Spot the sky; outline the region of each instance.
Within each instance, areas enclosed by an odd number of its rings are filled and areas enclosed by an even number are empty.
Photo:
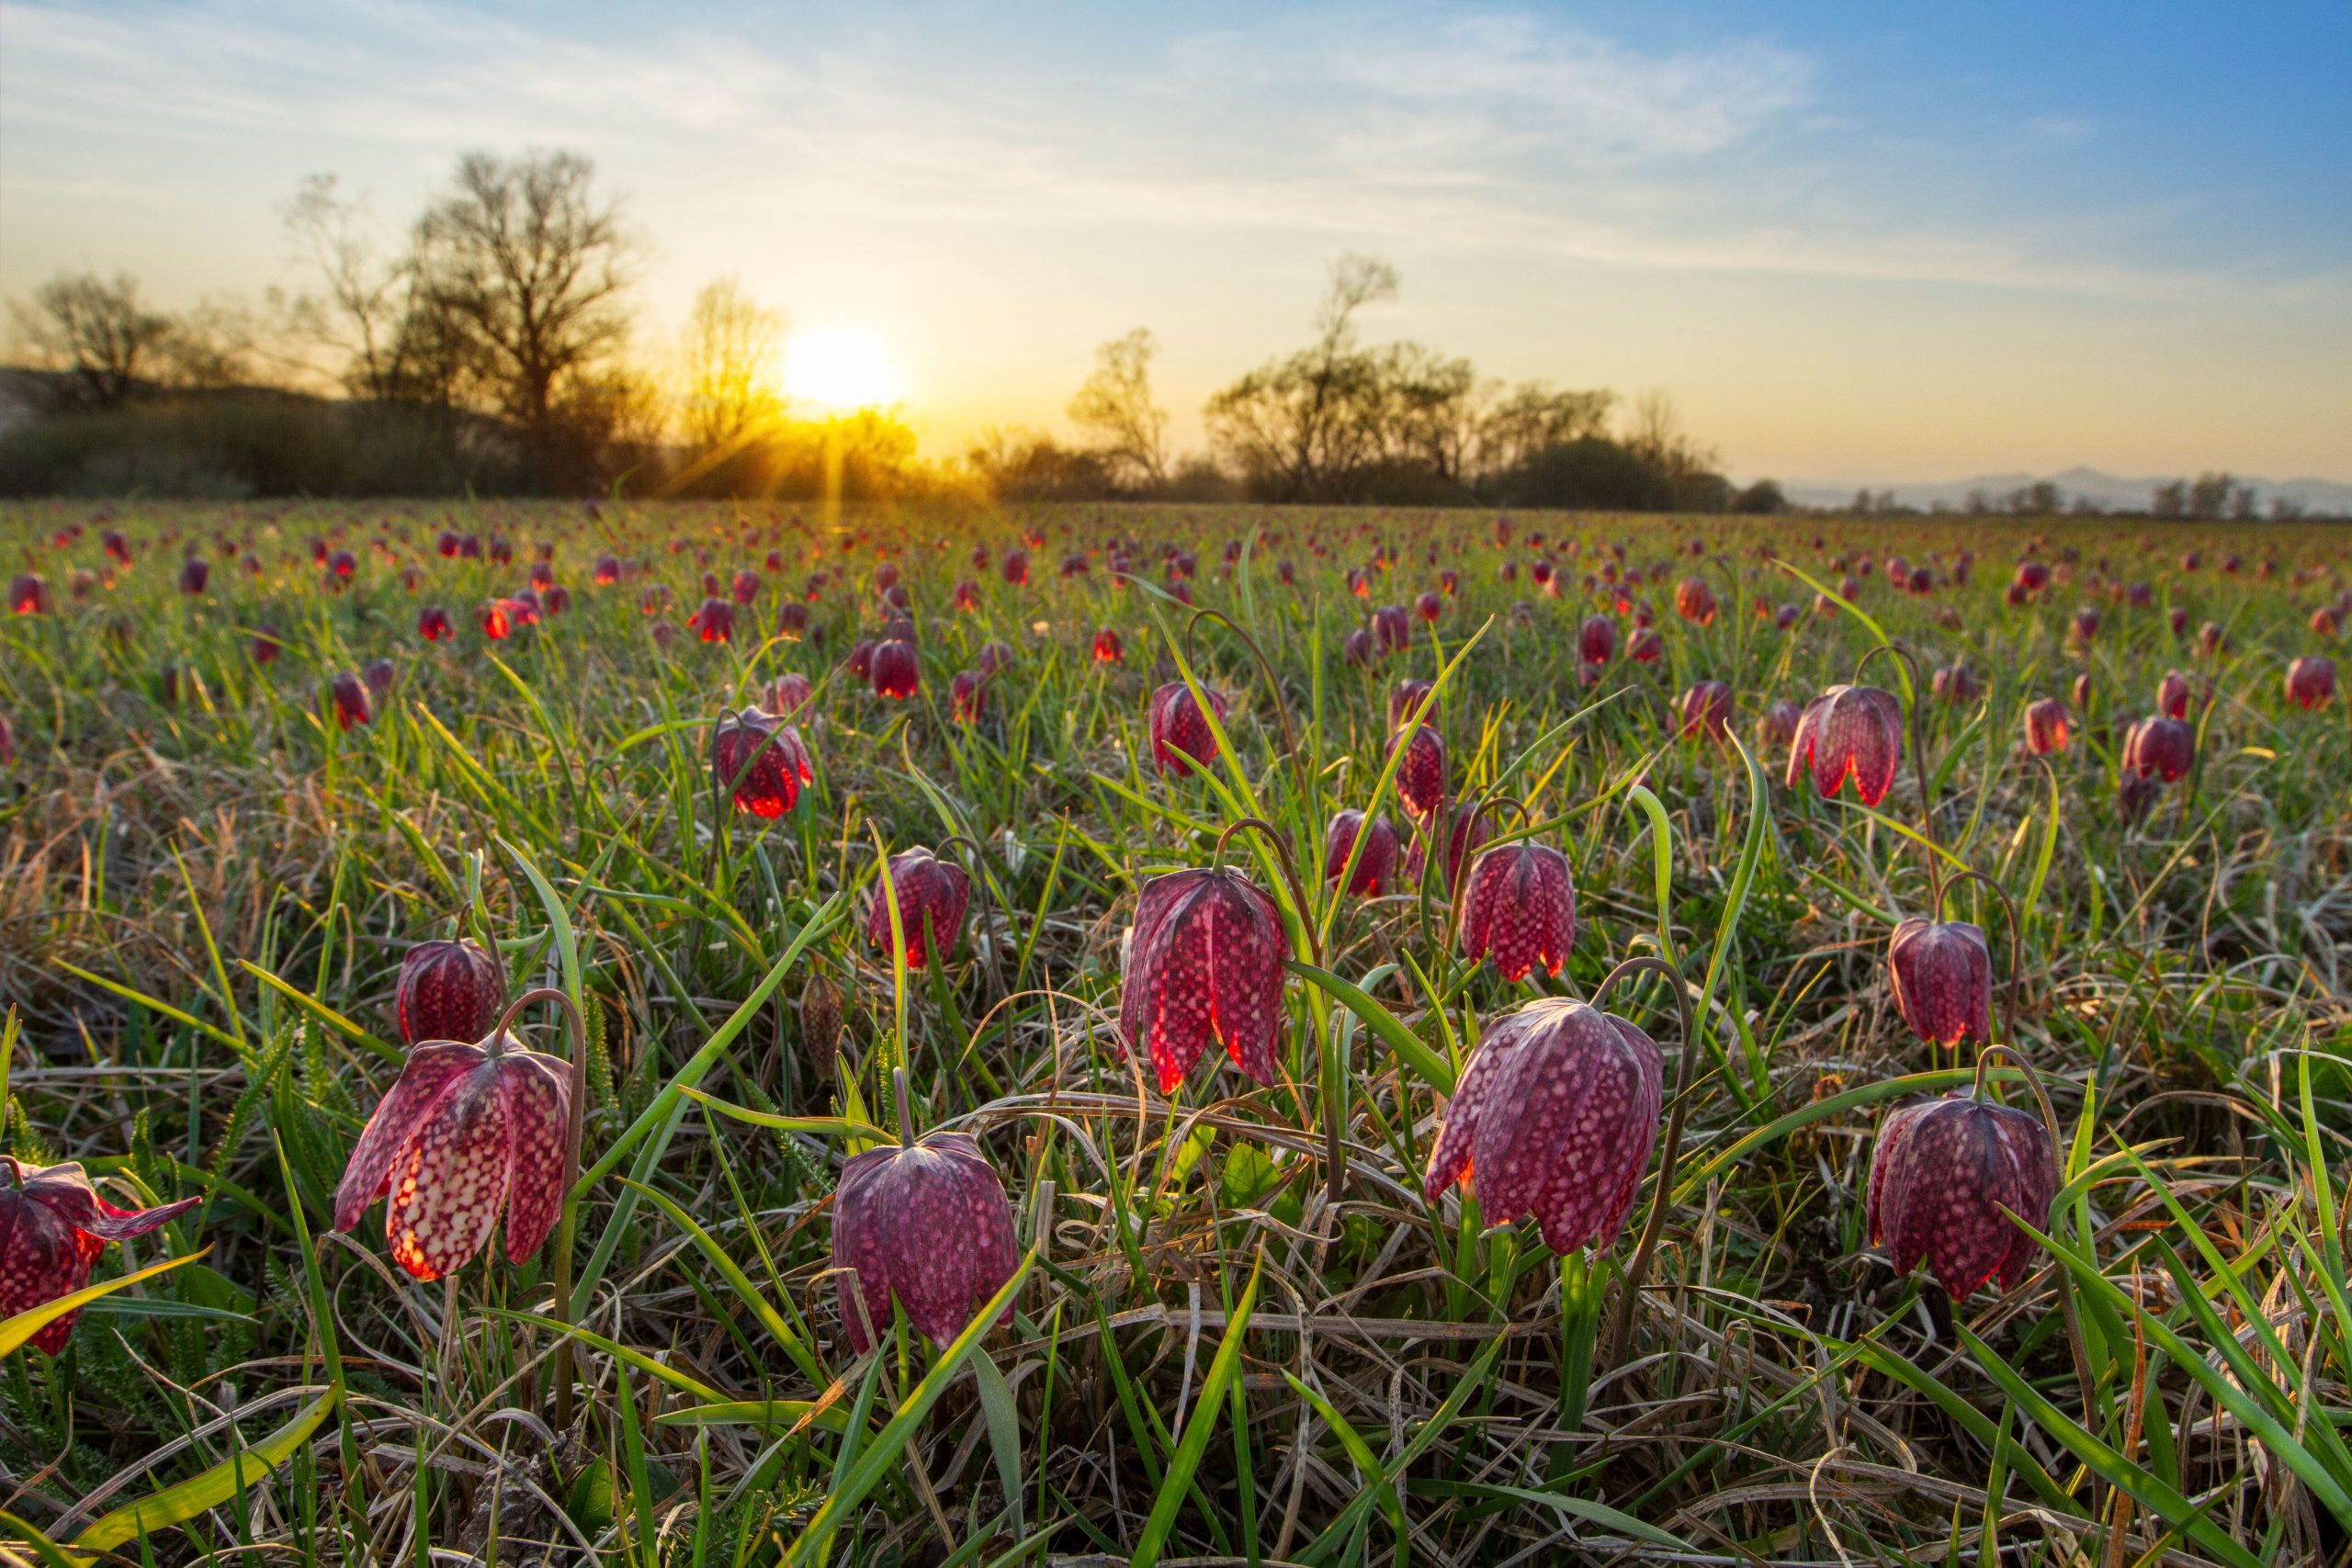
[[[1401,293],[1363,318],[1367,338],[1426,341],[1500,378],[1668,392],[1736,477],[1852,482],[2065,468],[2352,478],[2352,6],[1750,5],[1416,6],[557,3],[463,6],[414,0],[0,0],[0,294],[17,299],[62,269],[126,270],[164,307],[307,282],[279,213],[305,175],[332,172],[393,243],[469,149],[582,151],[648,243],[641,285],[646,352],[666,348],[697,286],[728,274],[803,329],[857,329],[883,341],[928,450],[947,454],[989,423],[1055,428],[1098,343],[1147,325],[1162,345],[1154,378],[1180,447],[1200,445],[1202,400],[1245,370],[1301,343],[1333,257],[1369,251],[1396,264]]]

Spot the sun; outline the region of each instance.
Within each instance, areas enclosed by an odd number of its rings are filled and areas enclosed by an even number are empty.
[[[784,345],[782,378],[786,395],[839,412],[886,406],[899,400],[904,390],[885,346],[876,335],[857,328],[839,326],[817,328],[794,333]]]

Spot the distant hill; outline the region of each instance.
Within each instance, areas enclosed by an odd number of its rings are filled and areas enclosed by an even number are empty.
[[[1866,486],[1875,493],[1891,491],[1899,503],[1928,510],[1939,503],[1955,510],[1964,507],[1971,493],[1981,490],[1997,502],[2020,488],[2045,481],[2059,488],[2062,507],[2086,495],[2108,510],[2145,510],[2154,491],[2178,475],[2123,478],[2083,465],[2046,475],[2020,472],[1988,474],[1940,483],[1872,480]],[[2306,477],[2281,481],[2241,474],[2235,481],[2254,488],[2265,511],[2274,498],[2284,497],[2300,504],[2305,513],[2352,516],[2352,483]],[[1867,481],[1797,480],[1782,487],[1792,502],[1806,505],[1838,506],[1849,503]]]

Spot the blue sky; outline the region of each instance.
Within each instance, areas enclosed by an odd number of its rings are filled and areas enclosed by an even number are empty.
[[[1490,375],[1672,392],[1739,475],[1919,479],[2086,462],[2127,473],[2222,466],[2275,478],[2352,473],[2352,6],[1363,6],[447,5],[380,0],[84,6],[0,0],[0,291],[16,297],[63,266],[130,270],[165,304],[303,282],[275,214],[305,174],[331,171],[368,197],[390,240],[467,149],[566,145],[592,154],[650,241],[645,350],[660,349],[699,282],[729,273],[804,325],[858,325],[888,343],[932,446],[946,451],[983,423],[1054,424],[1095,343],[1143,323],[1160,337],[1162,394],[1188,442],[1208,391],[1300,337],[1330,256],[1365,248],[1396,262],[1405,288],[1366,327],[1469,355]]]

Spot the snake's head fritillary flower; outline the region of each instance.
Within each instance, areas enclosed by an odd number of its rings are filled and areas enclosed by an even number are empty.
[[[2323,604],[2313,610],[2309,621],[2310,629],[2317,636],[2333,638],[2339,633],[2344,614],[2335,604]]]
[[[1973,923],[1910,918],[1897,924],[1888,947],[1888,964],[1897,1008],[1905,1021],[1921,1040],[1949,1048],[1964,1040],[1990,1041],[1991,961],[1984,933]]]
[[[707,597],[687,621],[687,625],[705,643],[724,643],[731,640],[735,623],[734,605],[714,595]]]
[[[1389,745],[1392,755],[1401,744],[1404,752],[1396,774],[1396,787],[1398,796],[1416,821],[1427,821],[1445,795],[1447,784],[1446,756],[1442,741],[1433,726],[1425,722],[1413,731],[1408,739],[1393,735]]]
[[[558,1219],[569,1177],[566,1139],[571,1091],[571,1067],[560,1057],[527,1050],[511,1034],[499,1034],[477,1043],[429,1039],[414,1046],[398,1080],[378,1105],[356,1143],[334,1197],[334,1230],[349,1232],[376,1200],[387,1199],[386,1234],[394,1261],[419,1281],[437,1280],[474,1258],[503,1216],[506,1255],[518,1263],[537,1251]]]
[[[1930,694],[1940,702],[1956,705],[1972,701],[1979,694],[1980,687],[1973,674],[1964,664],[1954,662],[1937,667],[1930,676]]]
[[[367,662],[360,671],[360,679],[372,696],[388,694],[397,680],[397,668],[390,658],[379,658]]]
[[[420,609],[417,626],[419,636],[428,642],[448,640],[454,637],[454,626],[446,606],[427,605]]]
[[[1011,1203],[1000,1177],[968,1133],[934,1131],[907,1145],[880,1145],[855,1155],[846,1163],[834,1201],[831,1262],[836,1269],[854,1270],[856,1296],[842,1301],[844,1332],[854,1350],[862,1354],[889,1332],[894,1297],[915,1329],[942,1348],[952,1342],[1015,1272],[1019,1260]]]
[[[1102,664],[1118,664],[1124,660],[1124,644],[1120,635],[1114,627],[1104,626],[1098,629],[1092,643],[1092,657],[1095,662]]]
[[[2195,732],[2186,720],[2152,715],[2136,722],[2127,730],[2121,758],[2124,772],[2168,784],[2176,781],[2188,771],[2194,760]]]
[[[2021,1281],[2040,1246],[2002,1211],[2043,1227],[2058,1184],[2052,1148],[2041,1121],[2022,1111],[1962,1094],[1902,1107],[1886,1117],[1874,1149],[1868,1184],[1868,1229],[1872,1244],[1887,1246],[1895,1271],[1907,1275],[1924,1260],[1954,1301],[1962,1300],[1991,1279],[2008,1290]]]
[[[813,762],[796,728],[755,707],[723,716],[713,729],[711,757],[717,784],[729,793],[738,810],[771,819],[793,809],[803,787],[813,781]]]
[[[492,640],[503,640],[510,636],[516,623],[515,607],[512,600],[501,598],[485,602],[480,608],[479,618],[485,635]]]
[[[1532,1213],[1539,1222],[1546,1246],[1562,1256],[1588,1245],[1612,1246],[1628,1213],[1660,1127],[1664,1061],[1656,1042],[1633,1023],[1577,1000],[1545,997],[1490,1024],[1462,1075],[1425,1173],[1424,1193],[1431,1201],[1458,1180],[1474,1187],[1486,1224],[1504,1224]]]
[[[733,573],[730,582],[730,594],[736,604],[747,606],[753,603],[761,586],[761,579],[757,573],[748,569],[741,569]]]
[[[346,548],[339,548],[327,555],[323,563],[330,577],[335,579],[348,579],[356,574],[357,562],[354,552]]]
[[[2285,691],[2288,697],[2305,710],[2325,705],[2335,694],[2336,684],[2335,668],[2332,659],[2323,655],[2307,655],[2293,660],[2285,675]]]
[[[1645,664],[1656,663],[1663,655],[1664,647],[1661,636],[1653,626],[1642,626],[1637,628],[1627,643],[1627,656],[1637,662]]]
[[[2102,617],[2095,605],[2083,605],[2075,612],[2071,624],[2070,636],[2076,647],[2086,647],[2095,641],[2102,623]]]
[[[0,1154],[0,1319],[15,1315],[84,1289],[104,1246],[148,1234],[194,1207],[201,1200],[194,1197],[146,1210],[119,1210],[98,1196],[78,1162],[37,1168]],[[76,1310],[50,1322],[30,1340],[35,1347],[53,1357],[62,1351],[79,1314]]]
[[[1148,708],[1148,728],[1155,765],[1159,773],[1183,778],[1210,764],[1216,754],[1216,738],[1203,707],[1187,683],[1180,681],[1161,684],[1153,691]],[[1201,690],[1221,728],[1229,713],[1229,696],[1219,689],[1204,685]]]
[[[2054,698],[2042,698],[2031,703],[2025,711],[2024,723],[2027,744],[2035,754],[2048,754],[2066,750],[2070,742],[2071,724],[2066,705]]]
[[[605,555],[597,558],[594,567],[592,580],[596,586],[608,586],[617,582],[621,575],[621,564],[616,556]]]
[[[1123,962],[1119,1018],[1120,1035],[1128,1051],[1149,1054],[1162,1094],[1172,1093],[1211,1043],[1221,1044],[1237,1067],[1261,1085],[1273,1081],[1273,1054],[1281,1031],[1284,933],[1272,899],[1236,870],[1192,867],[1155,878],[1142,891]]]
[[[992,675],[1008,667],[1013,662],[1015,655],[1012,646],[1001,640],[990,640],[981,647],[976,660],[976,666],[983,675]]]
[[[16,760],[17,749],[14,732],[6,715],[0,712],[0,766],[13,765]]]
[[[1703,579],[1694,576],[1682,579],[1677,585],[1675,592],[1676,613],[1684,619],[1702,626],[1712,625],[1717,612],[1717,601],[1714,592]]]
[[[1394,879],[1398,863],[1399,844],[1396,833],[1385,815],[1374,816],[1367,829],[1363,812],[1350,808],[1335,813],[1326,831],[1325,881],[1337,884],[1352,852],[1356,857],[1355,871],[1345,891],[1358,897],[1379,897]],[[1359,835],[1364,836],[1360,852],[1355,847]]]
[[[1596,614],[1587,616],[1580,624],[1578,629],[1578,657],[1583,662],[1594,665],[1605,665],[1614,654],[1617,636],[1615,622],[1607,616]]]
[[[1442,597],[1434,592],[1426,591],[1416,596],[1415,612],[1425,623],[1433,624],[1439,619],[1443,608]]]
[[[1018,548],[1008,550],[1002,559],[1001,573],[1004,581],[1014,585],[1025,585],[1030,581],[1029,558],[1025,551]]]
[[[273,624],[264,623],[255,628],[249,644],[249,655],[255,664],[265,666],[274,662],[284,649],[282,637]]]
[[[1489,956],[1503,978],[1515,983],[1526,977],[1539,963],[1549,975],[1557,976],[1574,942],[1576,901],[1573,881],[1566,856],[1549,847],[1520,841],[1484,852],[1472,867],[1462,907],[1461,944],[1464,956],[1474,964]]]
[[[2012,581],[2013,586],[2021,592],[2021,596],[2037,595],[2046,588],[2050,580],[2050,570],[2046,563],[2030,558],[2018,562]]]
[[[426,1040],[479,1040],[491,1031],[506,999],[498,965],[489,952],[469,939],[430,941],[413,946],[404,956],[395,988],[395,1017],[402,1043],[411,1046]]]
[[[914,696],[918,689],[920,677],[920,662],[914,643],[895,637],[877,644],[873,652],[871,669],[872,688],[876,695],[893,700],[906,700]]]
[[[127,536],[119,531],[109,529],[102,534],[102,548],[107,556],[119,564],[128,566],[131,560],[130,546]]]
[[[933,954],[943,961],[953,951],[962,932],[969,895],[969,880],[964,869],[954,862],[937,859],[927,847],[916,847],[888,857],[886,872],[891,895],[895,895],[910,971],[928,968]],[[892,947],[889,899],[878,886],[872,892],[865,925],[867,939],[885,955]]]
[[[950,684],[951,717],[955,723],[976,724],[986,711],[988,678],[976,670],[966,669],[952,674]]]
[[[1388,725],[1392,731],[1401,728],[1407,719],[1418,709],[1432,689],[1430,682],[1414,678],[1395,682],[1389,693],[1387,705]]]
[[[1788,745],[1793,741],[1803,713],[1803,706],[1792,699],[1781,698],[1769,705],[1758,720],[1758,731],[1765,744],[1775,747]]]
[[[1851,778],[1860,800],[1875,807],[1891,789],[1898,771],[1902,750],[1902,709],[1893,694],[1876,687],[1836,684],[1808,704],[1801,716],[1791,751],[1786,778],[1792,786],[1809,767],[1818,795],[1831,797]]]
[[[1342,656],[1346,662],[1358,665],[1369,665],[1376,653],[1372,633],[1361,626],[1348,633],[1342,642]]]
[[[2167,671],[2159,683],[2157,691],[2157,707],[2163,716],[2175,719],[2186,719],[2191,696],[2191,685],[2188,676],[2176,670]]]
[[[49,615],[53,610],[53,597],[46,581],[39,573],[17,573],[11,581],[9,592],[9,605],[12,614],[19,615]]]
[[[330,684],[330,694],[338,727],[346,731],[355,725],[366,725],[370,722],[372,713],[367,687],[357,674],[347,672],[334,676]]]
[[[1380,650],[1385,653],[1401,652],[1409,648],[1412,637],[1408,612],[1402,606],[1392,604],[1374,609],[1371,623],[1374,638]]]
[[[1708,680],[1696,682],[1685,691],[1679,701],[1680,735],[1687,739],[1702,738],[1719,740],[1726,737],[1732,705],[1732,694],[1729,685],[1721,681]]]
[[[200,595],[205,592],[209,581],[209,565],[203,558],[191,556],[184,560],[178,581],[181,592],[192,596]]]

